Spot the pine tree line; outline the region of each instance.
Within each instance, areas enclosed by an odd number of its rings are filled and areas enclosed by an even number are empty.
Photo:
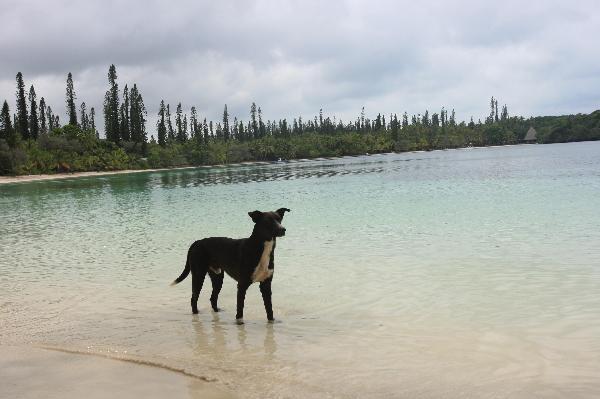
[[[10,147],[15,147],[19,141],[36,140],[42,135],[46,135],[61,127],[59,116],[55,115],[51,107],[46,104],[44,97],[37,101],[37,94],[32,84],[26,93],[22,72],[18,72],[16,76],[16,114],[11,118],[8,102],[4,99],[0,121],[0,139],[4,139]],[[80,107],[80,123],[78,123],[76,107],[76,95],[72,75],[69,71],[67,76],[66,97],[66,107],[69,118],[69,124],[76,126],[85,131],[90,130],[96,133],[95,118],[95,111],[92,106],[89,115],[84,101]]]
[[[490,114],[483,120],[458,121],[454,110],[443,107],[437,112],[426,111],[416,114],[378,114],[372,119],[368,118],[363,107],[355,118],[347,121],[326,115],[321,108],[315,117],[271,120],[265,118],[261,107],[254,102],[250,104],[247,121],[233,117],[225,103],[220,120],[212,121],[200,115],[196,107],[192,105],[188,116],[181,102],[176,103],[173,113],[170,104],[161,99],[156,126],[156,141],[154,135],[148,140],[146,107],[137,85],[126,84],[120,92],[116,67],[112,64],[107,71],[108,85],[103,104],[105,139],[100,140],[96,127],[96,116],[94,108],[88,108],[84,101],[78,105],[74,79],[71,73],[67,74],[65,97],[66,113],[69,123],[62,127],[58,116],[31,85],[27,92],[22,73],[16,74],[16,100],[15,115],[11,114],[8,102],[4,101],[0,115],[0,151],[6,153],[6,148],[31,148],[34,142],[43,141],[40,148],[49,149],[47,136],[66,134],[69,139],[84,139],[88,153],[74,154],[70,162],[76,163],[78,169],[101,168],[119,168],[125,165],[148,164],[163,166],[228,162],[232,160],[262,160],[282,158],[327,156],[357,154],[369,152],[427,150],[468,146],[511,144],[519,142],[530,126],[541,126],[540,141],[547,142],[587,140],[600,138],[600,112],[582,116],[528,119],[509,115],[507,105],[500,107],[497,98],[491,97],[489,104]],[[20,169],[16,166],[24,163],[11,158],[11,167],[3,170],[62,170],[64,166],[46,166],[44,159],[32,150],[30,166]],[[97,154],[111,154],[106,157]]]
[[[423,114],[412,115],[410,119],[406,112],[399,119],[397,114],[390,114],[388,118],[380,113],[372,120],[365,117],[363,108],[360,115],[355,121],[347,122],[323,115],[323,110],[319,110],[319,116],[304,122],[301,116],[294,118],[291,123],[285,118],[277,120],[271,120],[263,121],[261,108],[254,103],[250,106],[249,121],[246,125],[235,117],[232,125],[226,103],[223,112],[223,120],[216,123],[204,119],[203,123],[198,120],[196,107],[191,107],[190,126],[188,131],[187,115],[183,113],[181,103],[177,104],[175,119],[175,132],[171,126],[170,105],[161,100],[158,114],[157,129],[158,144],[164,147],[173,142],[182,143],[189,139],[195,139],[200,142],[206,143],[210,140],[223,141],[235,140],[243,142],[259,139],[269,136],[280,138],[299,136],[305,133],[332,134],[354,132],[362,133],[385,132],[391,132],[395,136],[402,130],[414,126],[428,127],[431,131],[457,126],[455,110],[448,117],[448,112],[443,106],[439,113],[430,114],[427,109]],[[503,105],[501,117],[492,116],[486,120],[486,124],[505,123],[509,119],[507,106]]]
[[[388,118],[380,113],[372,120],[366,117],[364,107],[354,121],[347,122],[326,116],[319,109],[319,115],[305,121],[300,116],[289,122],[286,118],[264,121],[262,110],[254,101],[250,106],[249,121],[245,123],[236,117],[231,121],[226,103],[223,110],[222,120],[215,123],[198,117],[196,108],[192,105],[190,118],[184,113],[181,102],[177,104],[173,124],[170,105],[161,100],[156,128],[158,144],[163,147],[176,143],[184,143],[191,139],[200,144],[207,144],[210,140],[226,142],[231,140],[246,142],[266,137],[285,138],[300,136],[306,133],[330,134],[356,132],[364,134],[375,132],[390,132],[394,140],[400,140],[403,131],[418,130],[429,142],[434,141],[436,136],[457,125],[454,109],[449,117],[445,107],[438,113],[429,114],[429,111],[409,117],[405,111],[401,118],[391,113]],[[109,86],[104,99],[105,139],[119,145],[128,141],[145,148],[148,141],[146,127],[147,114],[143,99],[135,83],[130,90],[126,83],[120,99],[116,66],[110,65],[107,76]],[[26,99],[23,77],[20,72],[16,75],[17,85],[16,114],[14,118],[14,129],[22,140],[37,139],[40,134],[46,134],[61,126],[59,119],[45,103],[44,98],[37,102],[35,90],[32,84]],[[94,107],[88,113],[85,101],[81,103],[77,116],[76,96],[72,74],[68,72],[66,86],[66,108],[70,125],[77,126],[85,131],[90,130],[97,136]],[[498,113],[498,101],[492,96],[490,103],[490,113],[484,124],[506,123],[509,119],[508,110],[505,104]],[[475,127],[472,117],[469,128]]]
[[[122,103],[120,102],[117,78],[118,78],[115,66],[111,65],[109,68],[108,77],[109,88],[105,94],[104,103],[104,109],[105,131],[106,139],[115,143],[120,144],[124,142],[132,142],[136,145],[140,144],[142,148],[146,148],[147,140],[146,124],[147,113],[142,96],[135,83],[130,90],[126,84],[123,91]]]

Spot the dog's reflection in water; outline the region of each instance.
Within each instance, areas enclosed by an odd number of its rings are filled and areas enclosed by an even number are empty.
[[[217,358],[221,358],[229,353],[228,348],[232,348],[231,339],[235,334],[239,348],[243,352],[251,351],[260,347],[260,330],[263,330],[262,335],[263,335],[262,344],[265,355],[271,358],[277,353],[277,344],[275,334],[276,324],[266,323],[264,325],[256,326],[239,325],[226,321],[222,321],[219,313],[213,313],[211,322],[204,321],[197,315],[193,315],[192,321],[195,337],[195,352],[199,354],[205,354],[209,353]]]
[[[226,332],[222,322],[220,320],[218,314],[214,313],[212,322],[210,323],[201,319],[198,315],[192,315],[192,326],[194,330],[195,340],[194,351],[198,354],[210,354],[216,357],[220,357],[226,346]]]
[[[267,324],[265,329],[264,346],[265,354],[268,355],[269,359],[273,357],[277,350],[277,344],[275,338],[275,334],[274,330],[275,328],[274,324]]]

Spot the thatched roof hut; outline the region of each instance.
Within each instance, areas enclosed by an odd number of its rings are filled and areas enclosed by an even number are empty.
[[[537,131],[532,127],[530,127],[525,136],[523,140],[523,142],[528,143],[536,143],[537,141]]]

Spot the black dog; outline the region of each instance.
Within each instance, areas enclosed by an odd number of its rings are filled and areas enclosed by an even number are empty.
[[[246,292],[249,286],[255,282],[260,282],[260,289],[269,322],[273,322],[273,315],[271,297],[271,285],[274,268],[274,254],[276,238],[284,236],[286,230],[281,224],[284,214],[291,209],[281,208],[274,212],[265,212],[255,211],[247,213],[255,223],[251,236],[243,239],[233,239],[225,237],[215,237],[207,238],[194,242],[188,250],[187,260],[184,271],[171,285],[174,285],[184,280],[191,271],[192,275],[192,288],[191,307],[194,314],[198,313],[197,302],[206,274],[210,276],[212,284],[212,292],[210,300],[214,312],[220,311],[217,305],[218,296],[222,286],[225,272],[238,282],[236,322],[243,324],[243,311]]]

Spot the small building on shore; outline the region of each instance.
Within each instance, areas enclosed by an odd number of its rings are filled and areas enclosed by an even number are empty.
[[[532,143],[537,143],[537,131],[532,127],[530,127],[525,136],[523,140],[523,143],[534,144]]]

